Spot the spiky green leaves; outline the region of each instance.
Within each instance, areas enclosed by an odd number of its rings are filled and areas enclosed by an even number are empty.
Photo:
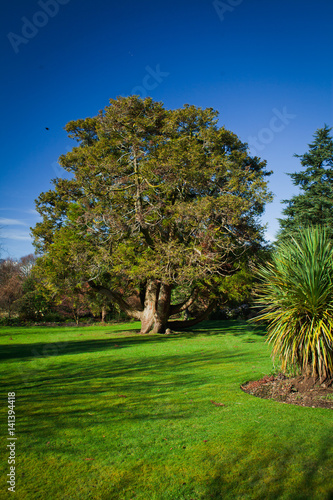
[[[268,321],[268,339],[273,345],[273,355],[280,358],[284,370],[288,364],[301,368],[303,374],[324,380],[333,377],[333,246],[326,230],[319,227],[310,227],[303,230],[279,244],[270,263],[260,267],[259,272],[260,284],[257,291],[257,303],[263,309],[259,319]]]

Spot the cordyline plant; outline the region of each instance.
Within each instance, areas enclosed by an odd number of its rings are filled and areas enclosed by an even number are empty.
[[[267,189],[265,162],[248,156],[247,147],[233,133],[217,125],[217,112],[188,105],[176,110],[168,110],[150,98],[143,99],[132,96],[111,100],[109,105],[95,117],[68,123],[66,129],[70,137],[76,139],[80,145],[59,158],[60,165],[72,175],[71,179],[55,179],[53,190],[41,194],[37,201],[37,209],[43,219],[33,230],[37,249],[44,255],[40,263],[44,268],[46,278],[56,284],[68,279],[88,282],[95,291],[105,295],[128,315],[141,321],[142,332],[164,332],[170,317],[196,304],[195,310],[203,314],[211,310],[219,295],[231,287],[224,282],[231,279],[239,269],[244,271],[263,244],[263,230],[259,218],[271,196]],[[174,304],[175,296],[183,299]]]
[[[299,368],[305,377],[311,377],[322,382],[332,383],[333,377],[333,245],[327,231],[321,227],[309,227],[298,231],[294,236],[284,240],[279,244],[270,263],[259,268],[259,273],[260,284],[257,291],[257,303],[262,309],[261,314],[255,319],[268,322],[268,341],[273,344],[273,357],[280,357],[283,371],[289,366]]]

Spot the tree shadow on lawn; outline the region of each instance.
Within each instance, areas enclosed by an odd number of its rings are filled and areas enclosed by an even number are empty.
[[[69,363],[53,364],[50,358],[39,359],[33,360],[30,365],[31,377],[32,381],[35,374],[38,379],[38,373],[43,371],[44,376],[37,381],[40,386],[46,381],[64,383],[68,385],[80,383],[84,380],[89,382],[95,379],[109,379],[112,385],[117,378],[125,377],[130,379],[136,376],[148,375],[152,378],[158,377],[161,372],[166,372],[166,379],[174,377],[177,372],[187,370],[194,370],[201,367],[206,368],[208,372],[213,365],[220,365],[242,361],[244,363],[252,360],[252,355],[248,352],[225,350],[220,350],[219,352],[213,351],[203,353],[196,353],[191,355],[180,353],[172,356],[164,355],[151,355],[144,357],[132,357],[126,359],[114,357],[98,359],[92,358],[88,360],[79,360],[76,362],[72,360]],[[29,369],[29,363],[23,363],[22,373],[28,373]]]
[[[206,321],[195,326],[190,330],[196,333],[203,335],[207,334],[211,335],[215,335],[225,333],[231,334],[235,336],[252,335],[261,337],[266,335],[267,331],[265,327],[261,325],[254,324],[247,320],[221,320],[217,321]]]
[[[249,332],[247,324],[240,324],[236,322],[227,321],[219,322],[215,321],[213,322],[207,322],[199,328],[177,334],[166,335],[162,334],[146,335],[130,335],[102,340],[100,339],[67,341],[35,343],[31,344],[14,344],[2,345],[0,348],[0,360],[32,358],[43,358],[51,356],[56,356],[78,354],[89,352],[102,351],[109,349],[120,349],[137,345],[150,344],[168,342],[176,342],[185,339],[194,339],[199,336],[210,336],[221,335],[230,333],[235,336],[244,336],[245,343],[250,335],[263,335],[261,330]],[[116,331],[104,332],[112,334]]]
[[[228,499],[245,498],[251,500],[275,500],[279,498],[284,498],[290,500],[331,500],[333,496],[333,486],[331,478],[331,472],[333,464],[333,454],[332,433],[328,430],[320,435],[320,440],[315,445],[305,442],[299,443],[299,447],[295,447],[295,442],[290,443],[275,435],[274,443],[263,445],[263,441],[258,429],[253,428],[252,432],[248,430],[239,441],[238,446],[223,457],[220,465],[216,470],[216,458],[208,455],[205,459],[211,462],[215,472],[213,479],[208,483],[205,498],[220,499]],[[307,455],[307,450],[311,450],[311,456]]]
[[[232,363],[241,357],[251,357],[248,353],[221,352],[210,352],[200,356],[194,355],[151,356],[146,358],[116,359],[92,359],[45,367],[43,372],[36,371],[27,374],[24,389],[21,382],[20,399],[21,408],[27,407],[25,412],[30,418],[21,424],[20,433],[29,432],[38,426],[43,434],[53,434],[58,427],[75,427],[95,425],[97,416],[99,421],[114,419],[118,423],[125,419],[134,421],[186,419],[193,415],[197,403],[202,403],[203,397],[201,388],[212,382],[210,369],[217,365]],[[211,406],[210,397],[206,395],[207,403]],[[187,389],[192,395],[186,395]],[[35,418],[40,422],[37,426]]]

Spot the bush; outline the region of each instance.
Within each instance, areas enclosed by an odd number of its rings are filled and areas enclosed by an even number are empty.
[[[3,326],[21,326],[22,322],[21,322],[20,318],[16,317],[9,317],[11,318],[5,317],[0,317],[0,327]]]

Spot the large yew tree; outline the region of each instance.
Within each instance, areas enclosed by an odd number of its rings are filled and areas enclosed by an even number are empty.
[[[188,105],[180,109],[166,110],[161,102],[130,96],[116,99],[95,117],[69,122],[66,127],[69,137],[78,140],[78,146],[59,158],[61,166],[73,176],[69,179],[54,179],[54,189],[39,195],[36,208],[43,218],[33,230],[37,248],[42,255],[40,264],[49,280],[60,283],[65,280],[80,283],[88,282],[93,289],[107,296],[130,316],[141,321],[142,332],[164,332],[167,326],[180,324],[168,321],[170,317],[188,309],[198,317],[210,311],[219,296],[226,295],[237,272],[244,273],[263,243],[263,229],[259,218],[271,196],[267,188],[265,162],[248,156],[247,147],[236,135],[217,124],[218,113],[211,108],[203,109]]]

